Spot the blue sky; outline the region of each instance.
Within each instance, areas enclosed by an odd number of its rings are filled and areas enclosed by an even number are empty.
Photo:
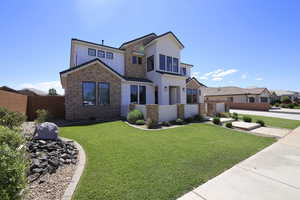
[[[1,2],[0,22],[1,62],[0,85],[6,85],[14,88],[31,87],[46,90],[51,87],[60,88],[59,72],[67,68],[69,64],[70,44],[71,37],[100,43],[103,38],[106,45],[118,47],[121,43],[152,32],[159,34],[172,30],[186,47],[182,52],[182,62],[194,64],[193,73],[200,81],[209,86],[223,86],[234,85],[244,87],[258,86],[273,89],[279,89],[300,90],[300,38],[300,1],[262,0],[216,0],[158,1],[154,0],[148,1],[134,0],[130,1],[116,0],[67,0],[61,1],[45,0],[7,1]]]

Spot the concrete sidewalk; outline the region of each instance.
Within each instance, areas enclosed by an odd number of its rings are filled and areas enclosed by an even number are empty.
[[[235,166],[181,197],[177,200],[281,200],[285,199],[292,200],[300,200],[300,127],[299,127],[277,142],[249,158],[236,165]]]

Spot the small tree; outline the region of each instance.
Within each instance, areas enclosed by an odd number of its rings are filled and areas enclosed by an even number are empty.
[[[52,89],[49,89],[48,95],[51,96],[57,96],[58,95],[56,90],[54,88],[50,88]]]
[[[283,102],[281,103],[288,104],[292,103],[292,102],[288,96],[283,96],[281,100]]]

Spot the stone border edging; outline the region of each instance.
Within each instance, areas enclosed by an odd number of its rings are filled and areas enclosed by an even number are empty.
[[[79,151],[79,158],[77,166],[72,178],[72,179],[64,193],[64,194],[61,199],[64,200],[71,200],[74,193],[76,189],[77,185],[84,170],[85,165],[86,161],[86,155],[84,150],[80,144],[73,140],[70,141],[73,141]],[[65,141],[69,141],[71,140],[69,139],[60,137]]]

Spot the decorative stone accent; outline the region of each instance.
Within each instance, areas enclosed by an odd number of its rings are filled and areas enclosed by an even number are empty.
[[[159,121],[159,106],[156,104],[148,104],[147,106],[146,104],[147,118],[148,119],[150,119],[157,122]]]
[[[197,105],[199,105],[199,114],[204,115],[206,115],[205,103],[201,103]]]
[[[177,118],[184,119],[184,104],[177,104]]]
[[[207,115],[210,116],[215,116],[216,114],[216,103],[207,103]]]
[[[58,128],[56,124],[48,122],[45,122],[38,125],[37,126],[35,132],[35,139],[48,140],[57,140],[58,136]]]

